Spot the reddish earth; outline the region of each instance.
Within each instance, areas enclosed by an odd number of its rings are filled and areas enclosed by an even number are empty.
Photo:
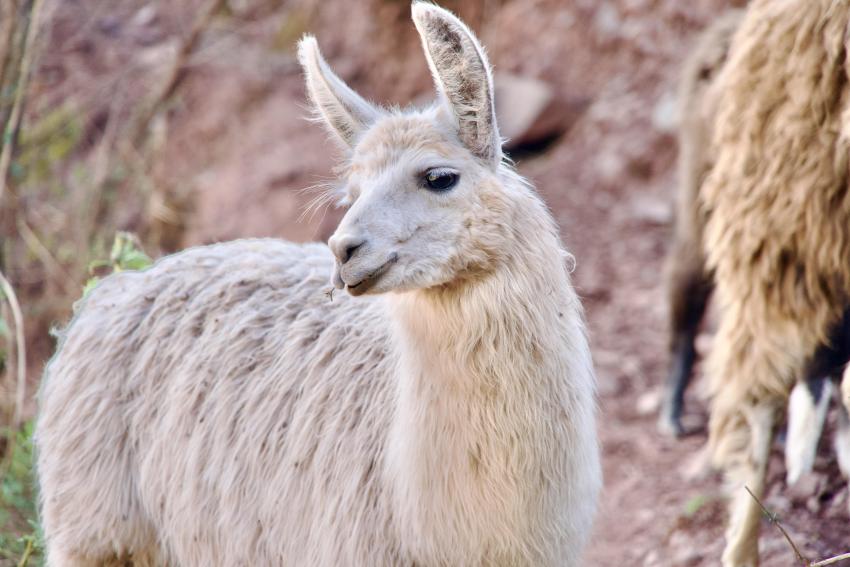
[[[731,1],[619,0],[609,2],[540,0],[486,1],[449,3],[479,32],[498,70],[541,79],[553,86],[561,104],[569,108],[558,139],[542,151],[517,158],[520,172],[532,179],[559,221],[565,241],[576,258],[575,283],[585,303],[599,382],[606,487],[594,538],[587,555],[587,565],[717,566],[724,518],[718,476],[688,477],[687,472],[705,441],[704,431],[678,442],[656,435],[652,402],[665,373],[665,315],[662,263],[669,236],[676,152],[674,96],[676,73],[693,35]],[[299,240],[324,239],[339,216],[320,210],[315,216],[297,220],[311,196],[302,189],[331,178],[334,151],[319,128],[306,122],[300,74],[292,56],[292,41],[308,28],[318,36],[328,61],[357,89],[378,101],[405,104],[429,94],[430,80],[408,17],[408,2],[377,0],[359,1],[229,2],[231,16],[217,19],[191,63],[167,117],[167,135],[153,168],[155,178],[169,193],[189,202],[180,246],[244,236],[273,235]],[[45,88],[45,100],[89,92],[85,85],[114,83],[131,104],[167,60],[169,43],[187,32],[197,1],[182,8],[124,0],[107,11],[96,0],[77,0],[59,8],[57,35],[64,38],[63,52],[54,43],[46,55],[48,67],[64,77]],[[847,494],[825,445],[807,489],[787,491],[777,448],[768,503],[806,553],[818,558],[850,550]],[[766,525],[763,534],[764,566],[797,565],[776,529]],[[693,387],[687,418],[697,425],[705,423],[705,404]],[[95,95],[79,94],[92,117],[104,104]],[[67,31],[84,18],[91,31],[81,35]]]

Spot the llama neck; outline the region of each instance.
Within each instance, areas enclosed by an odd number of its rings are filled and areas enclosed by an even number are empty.
[[[564,254],[554,230],[542,221],[542,215],[532,219],[518,219],[524,230],[518,231],[516,251],[504,259],[497,269],[485,277],[454,286],[408,293],[393,298],[393,307],[399,338],[398,347],[406,377],[413,381],[425,380],[432,384],[442,399],[451,392],[459,393],[482,388],[507,388],[514,382],[527,382],[528,378],[559,367],[573,339],[583,345],[584,337],[572,337],[583,328],[579,303],[566,272]]]
[[[560,244],[541,205],[538,216],[526,224],[515,253],[488,277],[455,288],[402,294],[392,298],[399,358],[398,399],[387,451],[400,529],[424,547],[411,551],[425,562],[452,564],[481,550],[468,550],[457,557],[431,555],[434,550],[461,549],[469,542],[486,542],[488,534],[544,531],[561,508],[555,505],[545,514],[529,512],[530,503],[547,501],[547,480],[563,476],[565,459],[584,458],[588,453],[580,433],[594,430],[592,373],[578,301],[570,284]],[[478,529],[483,537],[470,537]]]

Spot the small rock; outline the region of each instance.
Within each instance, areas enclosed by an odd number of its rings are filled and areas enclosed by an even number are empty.
[[[594,18],[594,24],[600,36],[604,39],[612,39],[617,37],[621,26],[621,19],[617,9],[612,3],[604,2],[600,3]]]
[[[655,567],[661,565],[660,558],[659,554],[657,550],[651,550],[645,557],[643,563],[643,567]]]
[[[612,151],[604,151],[595,159],[595,165],[601,179],[607,182],[616,182],[621,178],[626,167],[626,163],[622,156]]]
[[[664,93],[653,109],[652,118],[652,123],[655,129],[662,133],[672,133],[676,131],[679,122],[678,111],[678,106],[675,94],[669,91]]]
[[[497,111],[500,133],[503,137],[508,138],[510,144],[517,144],[539,118],[548,105],[552,102],[554,95],[553,90],[546,84],[536,79],[510,74],[501,73],[494,76],[495,99],[497,103]]]
[[[522,146],[537,143],[561,134],[569,129],[587,105],[587,101],[577,99],[572,101],[558,99],[553,88],[546,83],[534,78],[506,73],[497,73],[494,77],[494,82],[497,118],[499,122],[500,135],[508,140],[504,147],[509,150]]]
[[[154,23],[158,15],[156,6],[153,4],[147,4],[135,13],[131,21],[131,25],[138,27],[145,27]]]
[[[631,355],[624,355],[621,360],[621,367],[623,375],[630,378],[635,378],[639,376],[641,371],[641,365],[640,360],[638,357]]]
[[[636,403],[636,408],[638,415],[645,416],[653,414],[657,412],[660,406],[662,397],[661,392],[658,388],[644,393],[639,396]]]
[[[650,195],[638,195],[633,198],[631,204],[631,208],[634,218],[640,221],[656,225],[668,225],[672,220],[673,210],[672,203]]]

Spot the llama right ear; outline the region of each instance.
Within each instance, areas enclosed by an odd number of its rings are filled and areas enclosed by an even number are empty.
[[[412,17],[420,35],[429,66],[441,98],[456,119],[460,139],[472,153],[487,162],[496,165],[501,161],[502,153],[495,113],[493,81],[488,61],[481,46],[474,35],[464,23],[450,12],[435,5],[416,0],[412,6]]]
[[[364,99],[344,83],[329,67],[320,53],[316,39],[310,35],[305,35],[298,44],[298,59],[304,70],[308,95],[317,114],[333,133],[349,147],[353,147],[359,135],[382,115],[382,110]]]

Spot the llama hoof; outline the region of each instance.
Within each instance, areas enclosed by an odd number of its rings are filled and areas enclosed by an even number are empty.
[[[679,418],[674,418],[667,415],[661,415],[657,422],[657,431],[664,436],[668,437],[677,438],[684,437],[687,433]]]

